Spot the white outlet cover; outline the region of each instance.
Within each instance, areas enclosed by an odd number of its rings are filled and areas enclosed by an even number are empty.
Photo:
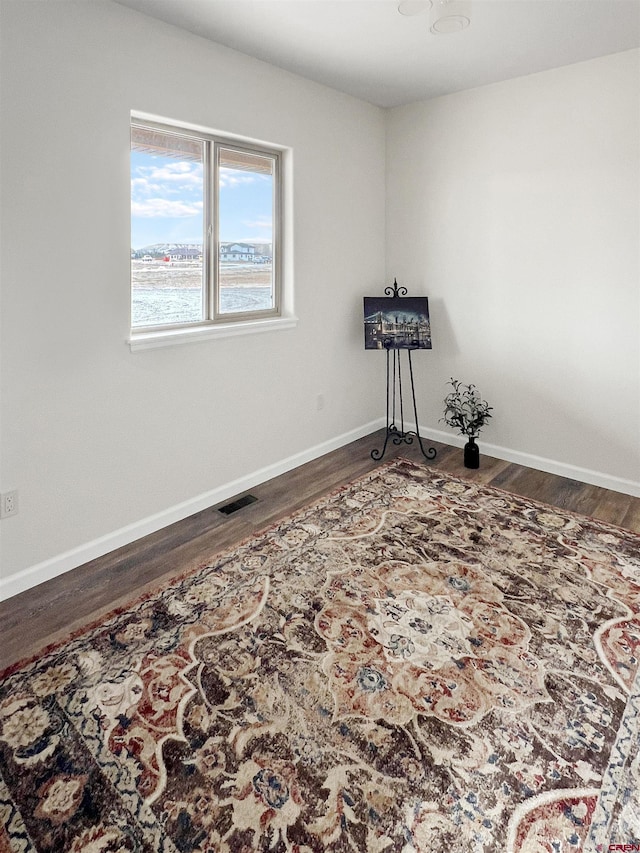
[[[2,493],[0,501],[0,518],[4,518],[16,515],[18,514],[18,490]]]

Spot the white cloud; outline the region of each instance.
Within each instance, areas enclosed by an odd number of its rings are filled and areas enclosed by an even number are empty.
[[[136,176],[131,179],[131,192],[134,203],[146,204],[144,199],[152,194],[157,197],[172,195],[179,193],[183,195],[197,193],[201,196],[203,191],[203,184],[202,165],[198,163],[180,161],[165,164],[161,167],[155,166],[139,166],[135,171]]]
[[[175,218],[184,218],[202,215],[203,206],[202,202],[189,203],[179,200],[172,200],[161,198],[151,198],[143,201],[132,201],[131,211],[132,216],[146,218],[158,218],[162,217]]]
[[[151,183],[147,178],[141,177],[132,179],[131,186],[132,195],[148,195],[151,193],[159,194],[165,189],[161,184]]]
[[[202,167],[191,168],[192,164],[182,163],[171,164],[162,168],[154,168],[149,172],[148,179],[153,181],[174,183],[177,182],[184,185],[202,185]],[[188,168],[182,169],[175,168],[182,165]]]
[[[255,220],[249,221],[245,220],[242,224],[248,228],[261,228],[272,229],[272,221],[271,217],[266,216],[262,216]]]
[[[236,169],[225,167],[220,167],[219,172],[219,185],[222,187],[232,187],[245,184],[255,183],[256,175],[252,173],[248,173],[240,172]]]

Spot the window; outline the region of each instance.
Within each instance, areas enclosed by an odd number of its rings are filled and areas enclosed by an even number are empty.
[[[281,313],[281,171],[281,152],[167,125],[131,119],[131,334],[165,330],[210,327],[222,324],[279,317]]]

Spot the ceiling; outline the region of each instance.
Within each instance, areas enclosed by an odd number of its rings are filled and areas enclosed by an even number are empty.
[[[459,32],[436,36],[429,31],[429,11],[410,16],[398,13],[398,0],[117,0],[120,4],[382,107],[393,107],[634,48],[640,46],[640,0],[470,0],[470,26]]]

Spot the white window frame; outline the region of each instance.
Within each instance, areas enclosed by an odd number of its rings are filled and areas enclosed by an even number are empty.
[[[265,332],[277,329],[292,328],[297,325],[297,319],[291,310],[291,295],[285,293],[284,280],[285,239],[284,232],[285,165],[284,161],[285,149],[268,146],[235,137],[228,137],[204,130],[132,113],[130,127],[140,127],[178,136],[195,138],[204,143],[204,174],[203,285],[204,319],[190,322],[131,327],[128,343],[132,351],[198,341],[214,338]],[[219,185],[218,152],[222,149],[243,152],[272,159],[274,164],[273,175],[274,185],[272,231],[272,264],[273,306],[268,309],[250,312],[220,313],[218,309],[219,293],[218,275],[219,271],[218,207]],[[131,305],[132,285],[130,273],[129,292]]]

